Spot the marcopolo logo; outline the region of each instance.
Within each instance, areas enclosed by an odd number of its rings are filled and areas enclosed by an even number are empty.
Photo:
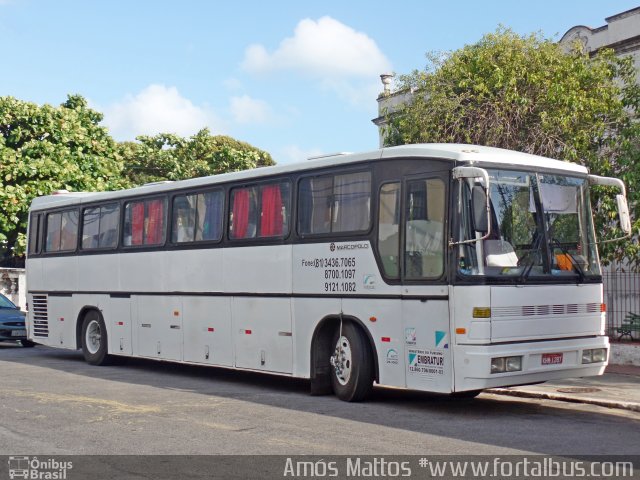
[[[67,479],[67,471],[73,468],[72,462],[68,461],[59,461],[53,458],[49,458],[42,460],[37,457],[31,458],[27,456],[10,456],[8,460],[9,474],[9,478],[12,480],[17,478],[39,480],[63,480]]]
[[[348,243],[337,244],[333,241],[329,246],[330,251],[333,252],[337,250],[339,251],[350,250],[361,250],[370,249],[370,246],[368,242]]]

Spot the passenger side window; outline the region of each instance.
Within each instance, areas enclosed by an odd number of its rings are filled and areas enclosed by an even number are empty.
[[[28,240],[28,254],[35,254],[40,253],[40,249],[41,247],[40,242],[40,237],[42,226],[41,227],[42,219],[43,215],[39,214],[32,214],[29,225]]]
[[[298,224],[298,230],[300,235],[365,231],[369,229],[370,223],[371,172],[359,172],[348,174],[306,178],[300,182]]]
[[[78,225],[78,210],[64,211],[66,212],[51,213],[47,215],[46,237],[45,252],[73,251],[77,248]]]
[[[229,238],[236,239],[283,237],[289,233],[290,211],[290,182],[280,182],[255,186],[236,188],[231,191],[231,200],[229,226]]]
[[[164,244],[165,230],[165,223],[166,199],[153,199],[150,200],[130,202],[125,205],[124,226],[124,246],[132,246],[159,245]]]
[[[98,207],[86,208],[83,213],[82,242],[82,249],[87,250],[91,249],[114,248],[117,246],[117,242],[119,227],[120,209],[119,204],[115,203]]]
[[[172,234],[171,238],[173,243],[197,242],[202,241],[219,241],[222,236],[222,225],[224,206],[224,190],[218,190],[204,193],[176,196],[173,201],[173,215]]]
[[[379,205],[378,228],[378,248],[385,274],[389,278],[399,278],[399,255],[400,243],[399,236],[400,214],[400,182],[383,184],[380,190]]]
[[[405,250],[404,257],[405,277],[411,279],[436,278],[442,275],[444,267],[444,225],[445,203],[445,186],[443,181],[437,178],[409,180],[406,184],[405,217]]]

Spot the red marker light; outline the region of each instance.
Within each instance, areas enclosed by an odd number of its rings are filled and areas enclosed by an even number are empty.
[[[389,342],[391,341],[390,337],[382,337],[381,340],[383,342]]]
[[[125,323],[120,321],[115,324],[118,326],[123,326],[124,324]]]
[[[210,332],[214,332],[214,328],[212,327],[208,327],[207,331]]]
[[[249,335],[252,334],[252,330],[245,330],[245,334]]]

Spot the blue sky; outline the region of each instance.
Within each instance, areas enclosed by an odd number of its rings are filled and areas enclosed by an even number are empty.
[[[171,131],[187,137],[206,125],[215,134],[227,134],[269,151],[280,164],[324,153],[375,149],[378,144],[377,130],[370,120],[377,115],[376,97],[382,88],[378,75],[386,71],[405,73],[425,65],[425,52],[453,50],[472,43],[501,24],[523,34],[537,31],[557,39],[574,25],[603,26],[607,17],[640,5],[639,0],[484,1],[316,1],[144,1],[0,0],[0,31],[3,59],[0,77],[0,94],[40,103],[61,104],[70,92],[86,96],[93,107],[105,113],[104,123],[118,140],[133,140],[136,135]]]

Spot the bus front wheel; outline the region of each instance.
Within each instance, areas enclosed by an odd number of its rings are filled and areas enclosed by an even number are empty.
[[[111,359],[108,350],[107,333],[104,321],[99,312],[92,310],[85,315],[83,322],[81,338],[83,355],[88,364],[95,365],[105,365],[109,364]]]
[[[336,396],[342,400],[351,402],[363,400],[371,391],[373,382],[373,368],[371,348],[368,340],[362,332],[351,322],[346,322],[335,332],[334,339],[335,350],[330,358],[331,370],[331,381],[333,390]]]

